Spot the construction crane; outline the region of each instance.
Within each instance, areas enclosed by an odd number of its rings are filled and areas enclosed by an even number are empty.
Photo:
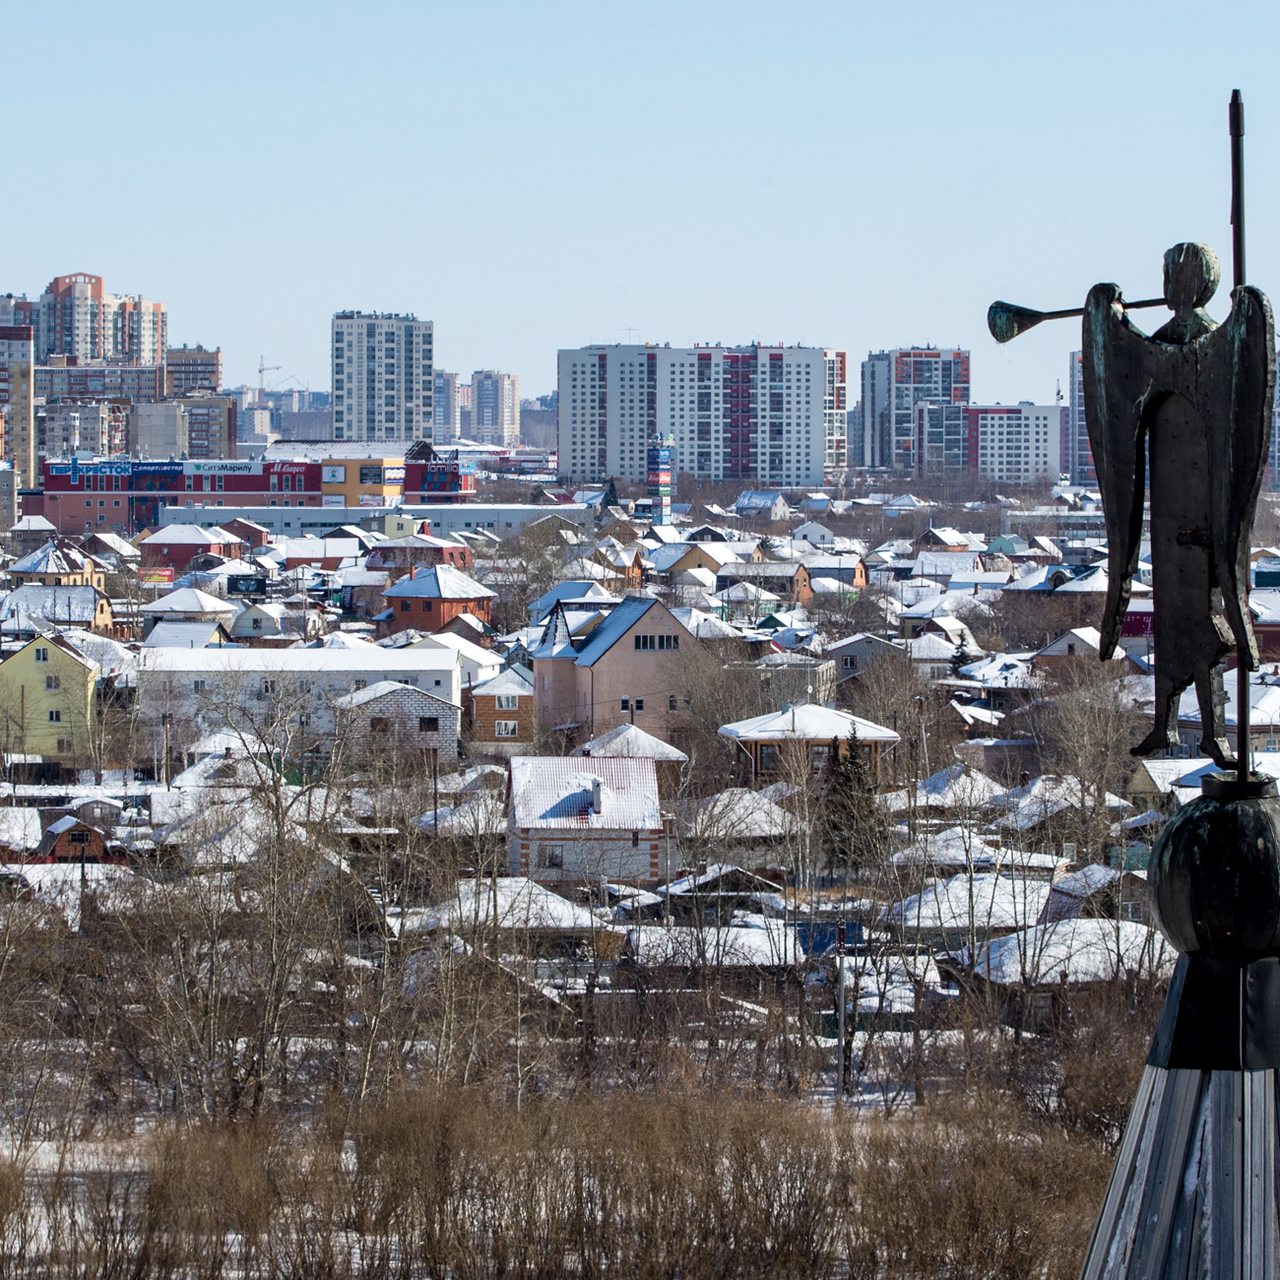
[[[264,399],[265,391],[265,373],[271,371],[277,371],[281,369],[281,366],[265,366],[265,357],[260,355],[259,378],[259,389],[258,403],[262,404]]]

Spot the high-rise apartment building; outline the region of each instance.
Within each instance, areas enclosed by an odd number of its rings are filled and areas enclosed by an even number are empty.
[[[861,368],[861,458],[850,457],[850,466],[885,468],[907,474],[916,473],[918,440],[916,407],[924,401],[953,406],[968,403],[970,391],[970,354],[967,350],[926,347],[895,349],[869,354]]]
[[[37,443],[34,412],[34,373],[35,365],[34,332],[30,325],[0,325],[0,404],[4,409],[4,457],[12,462],[19,487],[35,488],[37,474]]]
[[[208,352],[201,344],[191,349],[185,345],[180,348],[169,348],[165,356],[165,376],[164,394],[167,399],[185,396],[194,392],[218,393],[221,389],[222,369],[222,360],[220,348]]]
[[[415,316],[348,311],[335,314],[332,321],[332,374],[334,438],[346,440],[414,440],[433,437],[433,323],[418,321]]]
[[[481,444],[513,448],[519,444],[520,417],[519,376],[494,370],[474,371],[471,383],[471,437]]]
[[[236,401],[232,398],[207,394],[193,394],[170,401],[182,406],[186,412],[188,444],[185,455],[191,459],[235,459],[238,418]]]
[[[1062,409],[1057,405],[1035,405],[1028,401],[1014,405],[970,405],[965,408],[969,431],[970,468],[987,480],[1011,484],[1057,483],[1061,469]]]
[[[460,374],[436,369],[433,380],[433,442],[437,445],[444,445],[458,438],[461,428]]]
[[[152,403],[163,398],[163,365],[77,364],[76,358],[53,355],[49,365],[37,365],[34,374],[35,395],[49,401],[66,399],[85,400],[103,398]]]
[[[87,451],[96,456],[105,456],[110,450],[111,407],[104,401],[75,402],[52,403],[37,411],[37,451],[40,456],[52,459],[68,459],[79,451]]]
[[[825,445],[825,466],[828,471],[844,471],[848,465],[847,358],[844,351],[824,350],[823,354],[826,364],[826,378],[823,407],[823,418]]]
[[[672,439],[672,469],[702,478],[782,486],[822,484],[825,453],[824,410],[827,370],[823,349],[759,346],[674,348],[622,344],[559,351],[557,404],[559,468],[573,481],[600,481],[608,477],[645,481],[649,440],[659,435]]]
[[[38,363],[46,363],[51,355],[74,357],[78,362],[115,361],[153,365],[162,365],[168,342],[166,305],[138,296],[107,294],[102,277],[81,273],[54,278],[38,300],[28,301],[25,296],[6,295],[0,299],[0,320],[32,324]]]
[[[1070,484],[1096,486],[1097,475],[1088,434],[1085,415],[1082,353],[1077,351],[1070,354],[1068,375],[1069,397],[1069,422],[1064,433],[1064,450],[1061,469],[1069,476]]]

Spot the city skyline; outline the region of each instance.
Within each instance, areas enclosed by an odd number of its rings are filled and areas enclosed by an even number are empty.
[[[335,5],[226,6],[197,16],[143,3],[123,13],[76,6],[59,22],[37,7],[9,14],[8,37],[39,66],[86,60],[145,83],[165,109],[148,166],[125,168],[92,147],[80,160],[96,203],[19,202],[9,217],[4,287],[37,296],[53,273],[86,271],[168,304],[172,344],[222,346],[227,384],[255,382],[259,358],[315,390],[326,387],[328,317],[348,308],[419,314],[436,322],[444,368],[512,370],[532,396],[554,388],[556,350],[598,343],[802,343],[864,353],[918,342],[973,350],[975,400],[1049,399],[1079,338],[1075,325],[1052,325],[1003,350],[984,334],[985,307],[995,296],[1046,308],[1080,303],[1091,283],[1112,278],[1137,297],[1158,288],[1162,250],[1180,239],[1206,239],[1224,256],[1229,248],[1225,95],[1238,84],[1249,103],[1250,278],[1275,291],[1280,242],[1266,216],[1279,180],[1280,97],[1266,55],[1280,27],[1270,8],[1247,4],[1253,37],[1243,46],[1216,25],[1197,25],[1204,58],[1232,68],[1231,81],[1172,86],[1190,5],[1077,6],[1068,22],[995,4],[918,18],[930,41],[904,39],[891,9],[829,5],[784,19],[764,5],[647,6],[643,23],[628,11],[563,6],[375,4],[358,23]],[[44,137],[75,137],[96,108],[94,78],[70,79],[43,104],[40,125],[11,139],[14,171],[39,172]],[[438,174],[467,171],[477,153],[500,158],[512,200],[432,199]],[[1152,100],[1176,105],[1177,127],[1142,134],[1140,164],[1125,121]],[[208,199],[207,164],[191,165],[183,145],[195,126],[228,180]],[[424,77],[415,50],[448,49]],[[267,75],[247,50],[278,49]],[[1225,313],[1225,288],[1209,310]]]

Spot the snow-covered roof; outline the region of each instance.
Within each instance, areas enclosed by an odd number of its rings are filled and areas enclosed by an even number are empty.
[[[727,738],[744,741],[767,740],[784,740],[829,741],[836,738],[892,743],[899,741],[899,735],[893,731],[846,712],[813,704],[801,704],[788,709],[721,726],[717,732]]]
[[[204,528],[195,524],[179,524],[175,523],[163,526],[141,542],[140,546],[193,544],[207,546],[230,543],[238,543],[242,541],[239,537],[218,526]]]
[[[655,926],[637,926],[627,932],[632,954],[639,963],[651,966],[708,967],[771,967],[801,963],[805,957],[795,929],[778,920],[761,916],[753,918],[752,926],[716,926],[663,928]]]
[[[472,697],[481,696],[485,697],[499,695],[531,696],[534,691],[532,681],[522,674],[522,668],[508,668],[486,681],[471,688]]]
[[[217,620],[192,621],[164,619],[155,625],[143,643],[145,649],[162,648],[204,649],[217,639],[222,624]]]
[[[1003,985],[1052,984],[1102,982],[1124,977],[1132,971],[1144,976],[1167,977],[1172,974],[1178,955],[1160,933],[1136,922],[1089,918],[1074,918],[1035,926],[985,943],[977,949],[974,961],[975,973],[989,981]]]
[[[194,613],[199,614],[234,615],[239,611],[236,605],[192,587],[183,587],[140,607],[140,613],[156,615]]]
[[[37,630],[36,622],[92,625],[96,618],[100,594],[93,586],[45,586],[38,584],[26,584],[14,589],[0,600],[0,622],[7,633]]]
[[[987,808],[1005,791],[1000,785],[984,773],[957,762],[931,775],[918,785],[915,804],[920,807],[927,806],[946,809]],[[883,794],[879,801],[892,812],[910,808],[910,788]]]
[[[885,908],[881,915],[882,924],[902,929],[918,929],[925,931],[1008,930],[1027,926],[1038,919],[1049,892],[1049,885],[1039,880],[995,874],[959,874]]]
[[[511,826],[524,830],[582,829],[653,830],[661,827],[656,771],[653,759],[620,757],[582,758],[519,756],[511,760]],[[597,783],[599,792],[599,812],[592,806]]]
[[[1082,802],[1089,808],[1097,804],[1097,789],[1088,783],[1082,787],[1079,779],[1073,776],[1045,774],[1035,778],[1025,785],[1009,790],[997,799],[996,804],[1004,810],[1004,816],[992,824],[993,829],[1026,831],[1065,810],[1079,808]],[[1113,812],[1132,808],[1130,802],[1107,791],[1102,799],[1106,809]]]
[[[419,566],[412,574],[404,576],[382,593],[387,598],[431,598],[471,600],[486,597],[495,597],[498,593],[450,565]]]
[[[716,840],[768,839],[779,838],[798,832],[799,824],[795,816],[761,793],[744,788],[731,788],[711,796],[695,805],[689,817],[689,833],[696,838]]]
[[[427,691],[394,680],[382,680],[334,699],[334,707],[346,710],[351,710],[394,693],[406,694],[437,703],[452,707],[448,700]]]
[[[523,877],[499,877],[492,879],[486,876],[483,880],[461,880],[455,894],[438,905],[405,914],[404,928],[465,930],[472,928],[499,928],[506,930],[588,930],[611,931],[592,912],[565,899],[533,881]]]
[[[628,757],[680,762],[687,762],[688,756],[674,747],[634,725],[624,723],[573,750],[570,755],[595,758],[606,757]]]

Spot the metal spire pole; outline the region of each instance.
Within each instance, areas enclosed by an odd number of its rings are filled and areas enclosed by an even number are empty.
[[[1238,89],[1233,91],[1229,107],[1229,125],[1231,141],[1231,215],[1233,250],[1233,294],[1246,284],[1243,143],[1245,129],[1242,95]],[[1251,740],[1250,671],[1247,650],[1237,645],[1237,775],[1240,782],[1247,782],[1251,773]],[[1244,604],[1246,611],[1250,583],[1247,575],[1243,584]],[[1243,536],[1250,536],[1251,530],[1242,530]]]

